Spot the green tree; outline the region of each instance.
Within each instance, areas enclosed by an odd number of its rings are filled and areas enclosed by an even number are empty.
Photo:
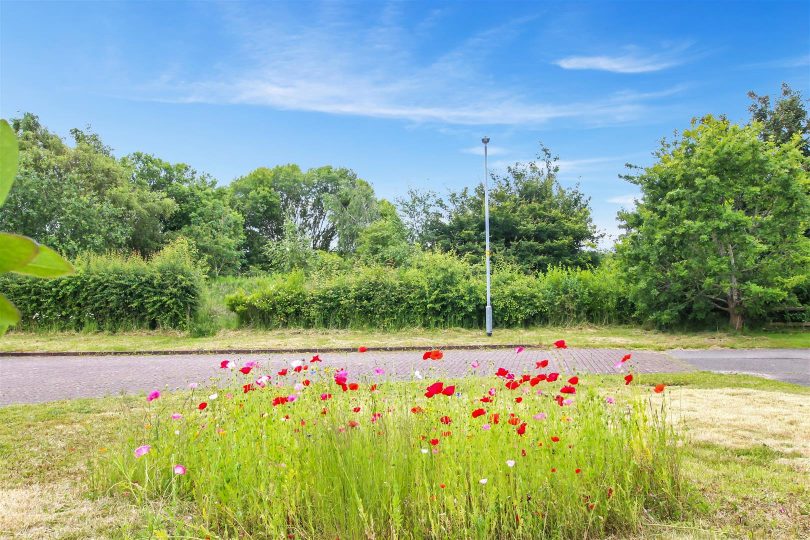
[[[648,319],[664,325],[692,321],[701,321],[719,311],[727,313],[730,326],[739,330],[749,317],[762,317],[773,307],[792,301],[791,289],[809,274],[810,247],[803,233],[808,224],[807,172],[802,168],[807,162],[800,151],[801,141],[798,134],[783,145],[761,138],[763,126],[757,122],[743,127],[709,116],[697,121],[677,141],[663,143],[657,154],[658,162],[637,175],[626,177],[641,188],[642,199],[633,211],[620,212],[619,218],[625,231],[617,247],[617,255],[640,314]]]
[[[266,267],[271,271],[287,273],[296,270],[308,271],[315,259],[317,253],[312,248],[310,239],[298,229],[294,221],[290,217],[284,221],[282,238],[270,241],[265,245]]]
[[[433,248],[437,242],[433,233],[441,228],[442,222],[447,213],[447,208],[445,203],[437,193],[431,190],[421,190],[410,188],[406,197],[397,198],[396,203],[407,231],[408,240],[412,243],[418,244],[425,248]]]
[[[28,113],[12,122],[19,141],[20,158],[17,179],[9,195],[6,207],[0,216],[0,226],[14,230],[51,245],[71,257],[83,251],[105,252],[110,250],[133,249],[146,253],[154,251],[163,242],[161,220],[174,211],[175,203],[163,195],[132,185],[129,180],[130,170],[111,155],[111,150],[102,143],[97,135],[76,129],[71,131],[76,146],[70,147],[46,129],[35,115]]]
[[[183,236],[192,242],[201,256],[211,275],[233,274],[239,271],[244,261],[244,255],[242,249],[244,242],[244,228],[243,216],[232,208],[228,200],[229,192],[221,191],[216,196],[205,199],[191,214],[189,224],[184,226],[172,236]]]
[[[13,272],[38,277],[56,277],[74,272],[72,266],[53,250],[36,242],[30,238],[16,234],[0,233],[0,273]],[[15,179],[19,163],[19,145],[14,132],[9,124],[4,120],[0,120],[0,208],[4,205]],[[8,327],[18,323],[20,319],[19,310],[0,292],[0,335],[4,334]]]
[[[413,251],[412,245],[408,242],[407,229],[398,214],[394,205],[384,199],[379,202],[380,218],[364,228],[359,234],[356,252],[357,257],[363,262],[397,266],[402,266],[407,262]]]
[[[585,266],[594,262],[597,256],[595,249],[600,235],[593,224],[588,199],[578,188],[563,188],[557,180],[558,167],[548,148],[542,147],[537,161],[509,166],[505,176],[493,176],[494,184],[490,189],[490,232],[493,260],[518,265],[526,271],[543,271],[550,265]],[[455,251],[469,260],[482,260],[484,256],[484,185],[479,185],[472,194],[466,189],[450,194],[447,205],[448,217],[446,221],[433,221],[426,235],[435,239],[436,246],[445,251]]]
[[[748,96],[753,102],[749,107],[752,120],[762,124],[761,136],[778,144],[784,144],[790,142],[796,134],[800,139],[798,147],[804,156],[810,156],[810,119],[801,93],[791,89],[787,83],[783,83],[781,89],[781,96],[772,107],[770,95],[758,95],[752,91],[748,91]]]

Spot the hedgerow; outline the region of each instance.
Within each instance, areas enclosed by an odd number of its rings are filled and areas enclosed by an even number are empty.
[[[430,328],[457,327],[476,328],[482,325],[484,317],[485,282],[482,269],[468,264],[449,254],[428,253],[419,256],[407,269],[378,266],[360,266],[352,272],[329,278],[310,278],[299,272],[277,275],[262,288],[249,293],[242,290],[226,297],[226,305],[237,315],[240,325],[270,328],[293,327],[316,328],[373,328],[390,329],[416,326]],[[542,324],[609,323],[628,322],[632,311],[617,273],[611,265],[607,264],[597,269],[550,268],[546,273],[527,275],[516,267],[500,266],[493,271],[492,303],[496,324],[502,327],[518,327]]]
[[[20,329],[73,330],[98,330],[115,331],[129,329],[186,329],[199,308],[203,276],[195,264],[189,245],[181,239],[148,260],[136,256],[108,255],[88,255],[79,257],[75,262],[76,274],[50,280],[40,280],[20,275],[7,275],[0,278],[0,289],[15,303],[21,314]]]

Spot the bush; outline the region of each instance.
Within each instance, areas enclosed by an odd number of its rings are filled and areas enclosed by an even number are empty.
[[[270,328],[291,327],[364,328],[392,329],[415,326],[429,328],[459,327],[479,328],[484,320],[485,286],[483,267],[470,265],[450,254],[424,253],[416,256],[409,267],[397,269],[386,266],[359,266],[351,272],[329,277],[322,274],[310,279],[300,272],[275,276],[263,287],[252,292],[240,290],[226,297],[226,305],[238,316],[239,324]],[[608,263],[595,270],[551,268],[545,274],[527,275],[516,267],[501,264],[493,272],[492,304],[496,324],[502,327],[515,327],[542,324],[609,323],[627,322],[632,312],[621,282],[612,264]]]
[[[75,263],[76,274],[47,281],[38,280],[22,276],[3,276],[0,281],[0,287],[20,310],[22,317],[19,329],[75,330],[99,330],[154,329],[158,328],[185,329],[196,315],[200,304],[202,277],[199,268],[195,266],[193,250],[186,241],[180,240],[169,245],[148,261],[137,256],[109,255],[81,255]]]

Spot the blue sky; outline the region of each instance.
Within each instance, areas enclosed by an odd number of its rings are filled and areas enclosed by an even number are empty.
[[[119,155],[139,150],[210,173],[224,184],[254,168],[292,162],[306,168],[326,164],[350,167],[373,184],[379,196],[393,199],[412,187],[447,191],[482,181],[481,135],[491,136],[491,163],[497,170],[509,163],[534,159],[540,140],[561,157],[561,181],[568,186],[578,182],[591,201],[597,225],[611,237],[616,234],[615,212],[632,200],[636,188],[618,178],[626,161],[646,166],[660,139],[688,126],[691,117],[724,113],[737,122],[747,120],[748,90],[775,95],[782,80],[810,95],[810,5],[806,2],[541,2],[293,2],[289,3],[0,2],[0,116],[7,118],[28,110],[39,115],[44,124],[64,137],[70,128],[90,124]]]

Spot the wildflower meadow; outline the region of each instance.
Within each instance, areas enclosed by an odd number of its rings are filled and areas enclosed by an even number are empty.
[[[190,390],[166,395],[157,390],[147,394],[145,408],[131,414],[130,429],[90,466],[95,494],[122,494],[138,504],[159,507],[176,532],[196,537],[255,538],[584,538],[637,531],[646,518],[677,519],[686,511],[688,487],[682,477],[680,443],[660,399],[655,407],[647,394],[667,392],[664,385],[634,388],[631,354],[616,361],[627,373],[620,388],[612,389],[589,383],[586,377],[549,371],[547,359],[531,358],[519,348],[515,354],[525,354],[525,369],[518,373],[491,365],[496,375],[442,381],[430,375],[444,356],[438,349],[423,353],[423,368],[406,381],[390,380],[382,366],[360,379],[345,369],[323,369],[318,355],[269,372],[256,362],[220,361],[222,376],[213,387],[191,382]],[[470,373],[483,368],[472,362]]]

